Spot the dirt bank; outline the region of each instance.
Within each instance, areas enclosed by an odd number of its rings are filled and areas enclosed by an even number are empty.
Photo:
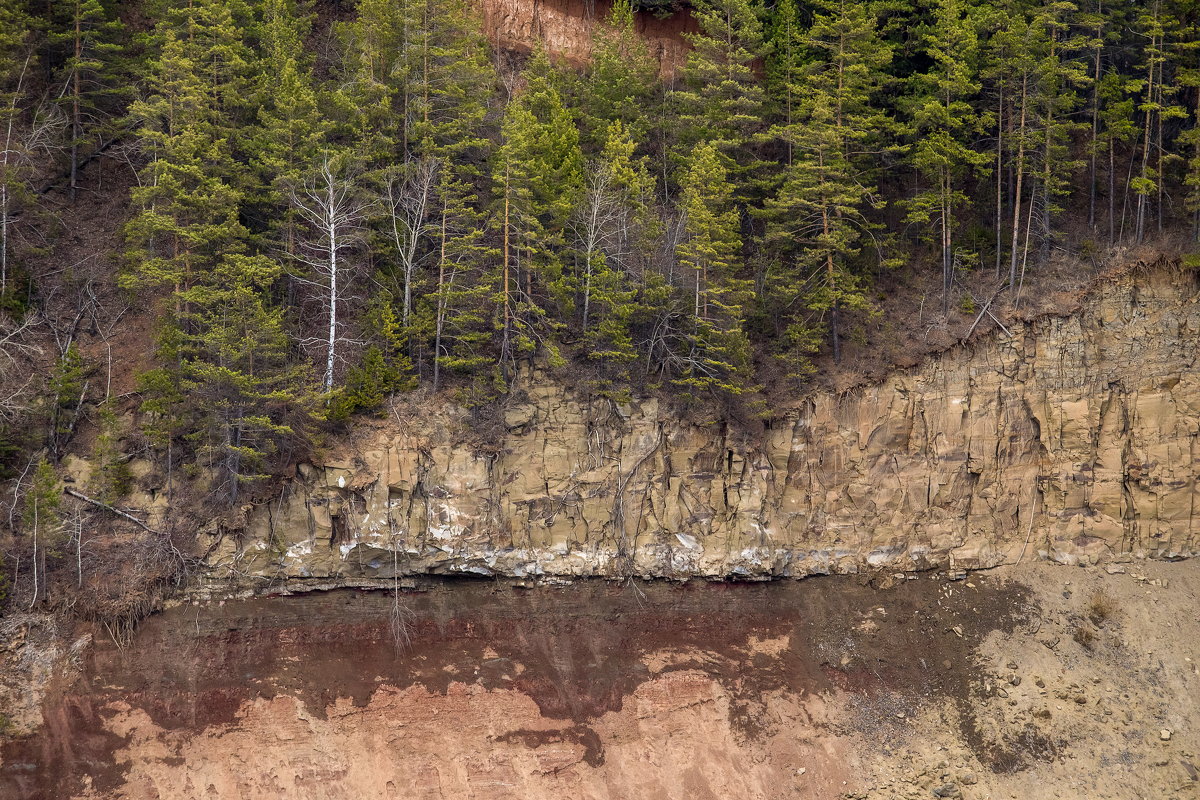
[[[151,619],[125,649],[99,640],[83,661],[77,682],[48,699],[41,733],[5,745],[0,766],[0,796],[7,798],[497,798],[928,798],[936,790],[967,798],[1189,797],[1196,785],[1197,717],[1200,563],[1138,564],[1139,576],[1040,564],[998,570],[956,582],[929,575],[868,581],[845,577],[764,584],[582,584],[530,590],[493,582],[438,584],[401,595],[399,647],[393,598],[386,593],[348,591],[178,607]]]

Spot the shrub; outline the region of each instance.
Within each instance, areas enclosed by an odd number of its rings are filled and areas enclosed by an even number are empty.
[[[1100,627],[1115,615],[1117,609],[1115,600],[1102,589],[1098,589],[1090,595],[1087,611],[1088,618],[1095,626]]]
[[[394,393],[412,391],[416,386],[416,378],[412,375],[411,362],[406,358],[395,357],[389,360],[378,346],[372,346],[366,350],[360,364],[348,370],[344,387],[330,402],[329,419],[339,423],[358,411],[373,411],[382,407],[387,397]]]

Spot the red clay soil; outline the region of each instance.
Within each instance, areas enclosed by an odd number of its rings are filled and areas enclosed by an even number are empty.
[[[1017,585],[978,579],[979,591],[943,597],[940,582],[925,575],[884,592],[848,577],[768,584],[619,585],[592,581],[563,588],[526,589],[490,582],[435,583],[426,590],[402,593],[409,645],[398,648],[389,623],[394,601],[388,592],[344,591],[173,608],[149,619],[125,649],[98,638],[76,683],[46,704],[44,729],[33,737],[10,743],[0,753],[0,798],[19,800],[83,797],[152,797],[155,792],[128,790],[135,727],[121,726],[133,717],[176,743],[248,727],[252,708],[293,697],[313,725],[376,703],[384,690],[408,703],[432,705],[464,694],[479,707],[506,698],[533,700],[537,711],[527,718],[513,716],[490,734],[491,746],[545,753],[565,748],[592,771],[602,768],[611,748],[624,746],[610,720],[633,712],[662,692],[667,699],[699,682],[721,698],[733,740],[746,747],[794,735],[771,699],[848,697],[865,725],[893,715],[911,715],[938,698],[966,698],[973,673],[970,653],[989,632],[1011,630],[1027,603]],[[159,756],[155,769],[179,772],[189,767],[179,754]],[[1019,769],[1021,754],[979,752],[980,761],[1001,759]],[[854,717],[833,723],[809,715],[810,728],[854,726]],[[886,607],[886,627],[863,623],[875,606]],[[386,746],[397,759],[410,744],[401,736]],[[971,741],[971,716],[965,714],[962,734]]]

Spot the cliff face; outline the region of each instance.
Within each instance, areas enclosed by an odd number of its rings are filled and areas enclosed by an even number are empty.
[[[451,406],[415,402],[389,422],[362,431],[341,460],[300,468],[299,475],[274,502],[248,511],[243,531],[208,533],[212,581],[226,585],[250,578],[372,579],[407,573],[537,576],[792,577],[886,567],[890,570],[987,567],[1040,557],[1071,563],[1139,557],[1181,557],[1197,552],[1195,441],[1200,428],[1200,375],[1195,371],[1200,324],[1196,274],[1161,265],[1130,272],[1099,285],[1071,316],[1043,319],[950,351],[873,387],[842,395],[818,394],[789,416],[752,435],[721,425],[684,422],[655,399],[589,405],[539,373],[524,377],[526,400],[505,411],[506,435],[493,455],[462,442],[466,415]]]
[[[583,62],[590,58],[593,32],[598,23],[608,18],[612,4],[610,0],[480,0],[479,6],[485,34],[498,49],[527,52],[540,41],[550,53],[575,62]],[[690,48],[682,36],[698,30],[695,20],[687,13],[682,11],[665,18],[639,12],[635,19],[638,31],[647,43],[652,55],[657,58],[664,75],[673,75],[682,65]]]

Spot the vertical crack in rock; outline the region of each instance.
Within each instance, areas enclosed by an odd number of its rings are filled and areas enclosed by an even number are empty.
[[[816,393],[764,429],[751,432],[727,421],[706,425],[688,422],[658,397],[638,397],[623,405],[590,405],[538,367],[523,367],[502,437],[484,453],[449,432],[470,430],[470,412],[439,403],[408,409],[405,426],[377,426],[341,462],[302,466],[293,486],[270,508],[252,510],[237,542],[214,531],[209,562],[217,586],[252,579],[368,580],[404,546],[409,573],[503,575],[541,578],[731,576],[750,579],[859,571],[870,568],[988,567],[1037,556],[1069,563],[1091,563],[1119,556],[1179,557],[1193,553],[1196,479],[1192,458],[1200,428],[1200,378],[1193,369],[1200,323],[1194,275],[1161,263],[1103,283],[1071,315],[1017,324],[1009,335],[972,341],[874,385],[839,394]]]

